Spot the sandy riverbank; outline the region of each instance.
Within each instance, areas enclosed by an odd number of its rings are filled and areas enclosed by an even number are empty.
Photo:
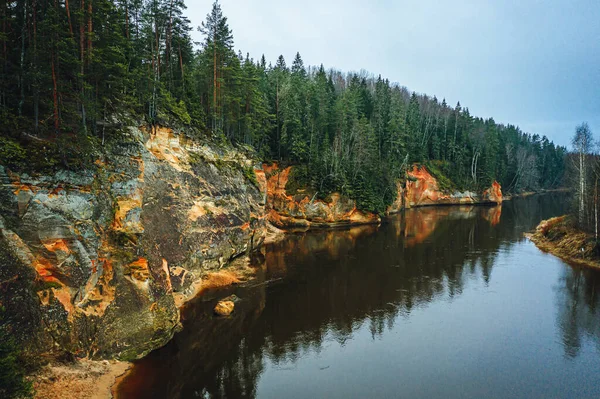
[[[113,397],[112,389],[119,377],[125,374],[131,366],[130,362],[112,361],[97,361],[82,359],[70,364],[56,363],[47,365],[31,376],[36,393],[34,397],[38,399],[105,399]]]

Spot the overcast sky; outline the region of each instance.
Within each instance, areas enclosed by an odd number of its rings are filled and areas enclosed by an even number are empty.
[[[289,66],[298,50],[306,65],[318,65],[348,71],[368,70],[421,93],[444,98],[453,106],[459,101],[470,109],[472,115],[494,118],[497,122],[517,124],[526,132],[546,135],[558,144],[568,145],[576,125],[584,120],[589,123],[596,137],[600,139],[600,0],[400,0],[307,0],[297,1],[273,0],[220,0],[222,8],[234,35],[235,48],[258,59],[263,53],[273,64],[279,54],[283,54]],[[187,0],[188,15],[195,27],[201,24],[212,5],[212,0]],[[194,39],[202,42],[202,34],[194,32]]]

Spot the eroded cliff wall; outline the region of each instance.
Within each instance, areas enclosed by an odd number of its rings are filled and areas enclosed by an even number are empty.
[[[280,168],[276,163],[271,165],[263,164],[264,179],[266,183],[267,199],[266,209],[268,216],[268,221],[273,225],[281,229],[297,229],[306,230],[311,228],[352,226],[353,225],[376,224],[381,221],[380,217],[372,213],[362,211],[357,208],[355,201],[336,193],[329,195],[327,200],[317,199],[315,195],[311,195],[304,190],[300,190],[294,194],[288,193],[286,188],[293,167]]]
[[[405,208],[436,205],[454,205],[477,204],[501,204],[503,196],[499,182],[494,182],[491,187],[485,190],[480,194],[470,191],[458,192],[460,191],[449,192],[441,189],[437,179],[431,175],[425,166],[413,165],[412,169],[407,172],[407,178],[406,182],[397,182],[397,196],[396,200],[388,209],[388,213],[395,213]]]
[[[0,302],[23,334],[30,334],[35,344],[46,349],[55,348],[86,356],[136,358],[166,342],[179,326],[178,306],[194,295],[202,285],[202,275],[205,271],[221,267],[233,258],[261,245],[265,229],[264,206],[265,195],[254,178],[252,160],[237,150],[189,140],[167,128],[144,129],[130,128],[126,140],[110,143],[94,167],[76,172],[60,171],[47,177],[15,173],[0,165]]]

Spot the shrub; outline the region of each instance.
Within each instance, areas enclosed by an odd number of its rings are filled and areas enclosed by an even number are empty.
[[[255,172],[253,167],[251,165],[250,167],[246,167],[242,168],[242,172],[243,172],[245,178],[252,183],[255,187],[259,188],[259,186]]]
[[[285,187],[287,195],[293,195],[297,194],[299,190],[305,190],[310,188],[310,180],[307,166],[294,166],[291,170]]]
[[[33,390],[31,382],[26,379],[25,367],[21,357],[21,352],[18,346],[8,330],[8,325],[4,322],[3,317],[4,309],[0,307],[0,397],[8,399],[19,398],[29,398],[33,396]]]
[[[0,164],[5,166],[12,167],[18,167],[22,165],[27,159],[27,155],[25,149],[17,142],[9,138],[4,137],[0,137]]]
[[[443,170],[449,166],[441,162],[429,161],[425,163],[425,166],[431,175],[437,180],[439,189],[443,192],[452,192],[457,190],[456,184],[449,179],[443,171]]]

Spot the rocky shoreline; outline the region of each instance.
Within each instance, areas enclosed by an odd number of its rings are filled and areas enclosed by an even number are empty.
[[[282,230],[304,231],[316,228],[336,228],[367,224],[378,224],[383,220],[379,215],[357,209],[356,202],[338,193],[330,194],[326,200],[316,199],[317,194],[300,189],[290,193],[287,189],[293,167],[280,168],[279,164],[275,163],[270,165],[264,164],[261,170],[255,171],[267,196],[266,207],[267,219],[270,224]],[[407,181],[397,183],[396,201],[386,209],[388,215],[400,212],[405,209],[428,206],[453,205],[498,205],[502,203],[504,197],[499,183],[495,182],[480,194],[468,191],[461,192],[457,191],[449,192],[442,190],[436,178],[432,176],[425,166],[415,165],[407,173]]]

